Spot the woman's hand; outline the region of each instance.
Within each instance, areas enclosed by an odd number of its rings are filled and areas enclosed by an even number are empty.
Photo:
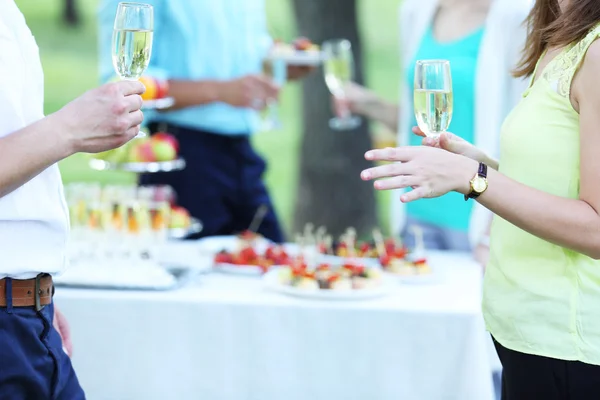
[[[344,87],[344,98],[339,98],[332,95],[332,102],[335,114],[338,116],[342,116],[349,111],[364,116],[368,116],[369,108],[374,106],[376,107],[380,106],[380,101],[377,95],[373,92],[358,84],[349,81]]]
[[[372,120],[382,123],[393,132],[397,132],[399,110],[397,105],[388,102],[379,97],[372,91],[358,84],[350,82],[344,86],[344,97],[339,97],[332,96],[332,105],[334,113],[337,117],[344,117],[351,113],[357,114]]]
[[[406,203],[417,199],[438,197],[452,191],[456,191],[466,195],[470,190],[470,181],[476,173],[478,168],[478,163],[472,159],[437,148],[422,146],[391,148],[368,151],[365,155],[366,159],[372,161],[392,161],[392,163],[364,170],[360,175],[363,180],[375,180],[374,187],[379,190],[401,189],[410,187],[414,189],[401,195],[401,201]]]
[[[59,334],[62,340],[63,347],[69,357],[71,357],[73,352],[73,347],[71,339],[70,327],[68,322],[66,318],[59,309],[55,305],[54,312],[53,325],[55,329]]]
[[[459,155],[462,155],[478,162],[482,162],[494,169],[498,170],[498,162],[492,159],[481,150],[469,142],[454,134],[449,132],[443,133],[437,138],[426,137],[424,133],[417,127],[413,127],[412,132],[419,136],[423,137],[422,144],[425,146],[440,148]]]

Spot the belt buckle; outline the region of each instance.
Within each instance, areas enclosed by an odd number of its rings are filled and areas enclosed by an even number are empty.
[[[40,280],[42,275],[40,274],[36,276],[35,281],[35,292],[34,294],[35,308],[38,313],[43,307],[41,304],[40,294],[41,294]]]

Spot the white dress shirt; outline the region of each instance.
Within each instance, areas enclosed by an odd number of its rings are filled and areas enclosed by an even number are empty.
[[[0,279],[7,276],[23,279],[31,278],[42,272],[57,273],[63,269],[66,263],[66,248],[69,231],[68,209],[65,202],[60,174],[57,165],[53,165],[16,190],[0,199]],[[43,110],[43,73],[39,56],[39,50],[22,14],[13,0],[0,0],[0,84],[0,137],[8,135],[44,117]],[[3,152],[11,152],[10,148],[0,148],[0,157]]]

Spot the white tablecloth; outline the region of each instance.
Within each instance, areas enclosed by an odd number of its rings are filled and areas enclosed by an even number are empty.
[[[212,274],[201,277],[196,284],[173,292],[132,292],[81,290],[58,288],[55,301],[70,320],[75,350],[73,363],[90,400],[169,400],[174,399],[247,400],[485,400],[493,398],[489,351],[489,338],[485,332],[480,312],[481,270],[466,254],[431,254],[430,260],[442,275],[442,283],[424,286],[399,286],[392,296],[358,302],[332,302],[297,299],[264,290],[260,279]]]

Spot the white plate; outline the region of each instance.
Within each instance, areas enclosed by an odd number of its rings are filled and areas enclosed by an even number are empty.
[[[232,235],[226,236],[214,236],[200,239],[196,242],[201,252],[211,254],[215,254],[223,250],[230,252],[237,251],[240,241],[236,236]],[[263,238],[261,238],[256,240],[255,250],[258,252],[264,252],[271,242]]]
[[[377,268],[381,268],[381,266],[378,259],[376,258],[342,257],[334,255],[326,254],[319,254],[318,258],[320,262],[335,265],[342,265],[348,262],[357,262],[369,267]]]
[[[174,105],[175,101],[174,98],[170,97],[166,97],[166,98],[157,99],[153,100],[146,100],[143,102],[142,109],[148,109],[146,110],[155,109],[159,110],[161,109],[165,109],[170,107]]]
[[[280,270],[274,269],[264,275],[263,279],[267,288],[276,292],[287,295],[297,297],[316,300],[349,301],[371,299],[389,295],[396,286],[382,275],[381,285],[375,288],[348,290],[347,291],[322,289],[312,290],[302,289],[287,285],[281,283],[278,275]]]
[[[425,285],[436,284],[441,281],[441,277],[432,270],[432,272],[428,274],[414,275],[404,275],[388,272],[386,270],[385,274],[398,280],[402,283],[406,284],[421,285]]]
[[[139,262],[139,264],[133,264],[129,261],[125,260],[112,260],[108,262],[98,260],[94,261],[88,261],[84,264],[74,265],[69,268],[60,275],[54,277],[56,285],[86,287],[135,289],[144,290],[167,290],[176,288],[178,283],[176,278],[164,268],[155,263],[149,262]]]
[[[283,60],[286,64],[296,66],[319,66],[323,61],[324,57],[322,51],[291,51],[289,52],[284,51],[280,52],[274,52],[267,57],[271,60]]]
[[[218,263],[220,264],[215,264],[214,269],[216,271],[234,275],[253,276],[259,276],[263,275],[262,269],[258,266],[242,265],[238,265],[226,263]]]
[[[119,170],[137,173],[145,173],[168,172],[182,170],[184,169],[186,165],[185,160],[180,158],[172,161],[158,162],[140,162],[118,163],[113,163],[98,159],[94,158],[90,159],[89,166],[93,169],[101,171],[106,170]]]

